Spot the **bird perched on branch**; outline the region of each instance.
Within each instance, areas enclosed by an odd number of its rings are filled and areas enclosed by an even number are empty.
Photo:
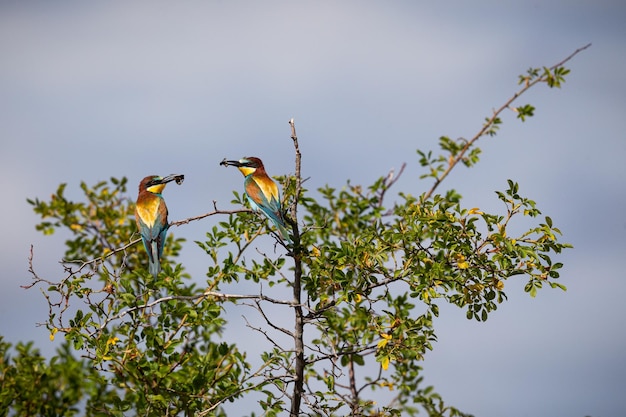
[[[160,270],[160,260],[162,256],[166,235],[169,225],[167,217],[168,213],[167,207],[161,193],[168,182],[173,181],[180,185],[184,180],[184,175],[171,175],[164,177],[154,175],[145,177],[140,183],[138,196],[135,209],[135,219],[145,248],[148,254],[149,260],[149,271],[156,278]]]
[[[261,211],[276,227],[281,237],[285,241],[290,242],[291,240],[286,227],[281,207],[281,202],[279,190],[276,184],[267,174],[261,160],[256,157],[246,157],[237,161],[224,159],[220,164],[226,166],[236,166],[245,177],[244,184],[244,190],[252,208],[257,211]]]

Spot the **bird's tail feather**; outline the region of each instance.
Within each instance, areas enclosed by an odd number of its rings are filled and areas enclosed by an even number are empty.
[[[158,246],[157,241],[153,240],[150,247],[151,253],[149,257],[149,270],[152,275],[156,278],[160,271],[160,262]]]
[[[291,243],[291,239],[288,231],[284,224],[278,221],[275,221],[272,219],[275,225],[278,230],[281,237],[285,242]]]

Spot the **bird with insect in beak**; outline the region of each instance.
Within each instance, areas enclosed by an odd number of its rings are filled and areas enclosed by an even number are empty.
[[[148,253],[150,273],[156,278],[161,269],[160,264],[167,232],[169,225],[167,217],[168,212],[162,192],[168,182],[174,181],[180,185],[184,180],[184,175],[171,175],[164,177],[153,175],[144,178],[140,183],[139,188],[139,192],[135,208],[135,218],[145,249]]]
[[[246,157],[237,161],[225,159],[219,164],[225,166],[236,166],[245,177],[244,184],[244,190],[252,209],[262,212],[276,227],[282,240],[288,242],[292,242],[286,227],[282,211],[281,204],[280,193],[277,185],[267,174],[261,160],[256,157]]]

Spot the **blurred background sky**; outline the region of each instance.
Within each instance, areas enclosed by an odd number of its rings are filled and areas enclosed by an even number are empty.
[[[536,116],[523,124],[507,113],[499,136],[481,140],[482,160],[474,169],[458,168],[440,191],[453,187],[464,196],[463,206],[502,210],[493,191],[505,188],[507,177],[519,182],[522,194],[536,200],[544,215],[550,215],[575,249],[554,258],[565,263],[561,281],[569,291],[544,290],[534,300],[523,292],[523,279],[507,281],[508,301],[483,324],[466,320],[465,311],[446,307],[435,324],[439,340],[424,361],[425,384],[432,384],[448,403],[481,417],[516,416],[626,416],[626,282],[623,265],[626,258],[626,136],[626,4],[622,1],[553,1],[414,2],[410,1],[288,1],[88,2],[7,1],[0,3],[0,171],[3,187],[1,256],[0,333],[9,343],[32,340],[48,356],[55,348],[45,329],[34,324],[45,320],[48,308],[40,292],[18,287],[29,282],[28,255],[31,243],[35,248],[35,266],[40,274],[51,278],[62,274],[63,235],[43,236],[33,229],[38,220],[25,198],[48,199],[60,183],[68,182],[67,197],[81,198],[79,185],[127,175],[133,199],[140,179],[149,174],[185,173],[184,186],[170,186],[165,192],[172,221],[209,212],[215,199],[220,208],[229,208],[233,190],[242,191],[242,175],[217,165],[223,157],[261,156],[271,176],[294,172],[288,120],[295,117],[308,189],[351,182],[366,185],[406,161],[407,168],[396,190],[418,195],[432,184],[417,179],[422,172],[415,149],[436,149],[438,136],[472,137],[485,119],[517,89],[517,76],[532,66],[552,66],[589,41],[594,45],[566,65],[573,70],[562,89],[534,88],[516,104],[535,104]],[[219,218],[209,218],[171,231],[188,239],[181,259],[195,280],[204,281],[207,263],[203,251],[194,244]],[[240,313],[228,319],[240,323]]]

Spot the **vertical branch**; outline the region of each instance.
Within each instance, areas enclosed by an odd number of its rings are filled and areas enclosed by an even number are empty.
[[[301,155],[299,147],[298,140],[296,132],[294,119],[292,118],[289,122],[291,130],[291,138],[294,144],[296,160],[295,158],[295,167],[296,187],[295,191],[294,202],[291,206],[291,217],[297,222],[297,203],[300,199],[302,188],[301,165]],[[291,225],[295,228],[297,225]]]
[[[356,387],[356,380],[354,366],[354,361],[351,359],[349,362],[349,375],[351,398],[351,402],[350,407],[353,416],[359,415],[359,395],[358,391]]]
[[[291,129],[291,137],[294,143],[296,160],[295,165],[296,187],[294,201],[291,207],[291,219],[288,220],[292,226],[293,232],[293,249],[292,256],[294,260],[294,271],[293,288],[295,323],[294,336],[295,358],[295,365],[294,386],[291,404],[290,416],[295,417],[299,416],[302,399],[304,392],[304,371],[305,367],[303,334],[304,332],[304,318],[301,303],[302,254],[297,217],[297,206],[301,193],[302,178],[301,175],[301,157],[293,117],[289,122]]]

